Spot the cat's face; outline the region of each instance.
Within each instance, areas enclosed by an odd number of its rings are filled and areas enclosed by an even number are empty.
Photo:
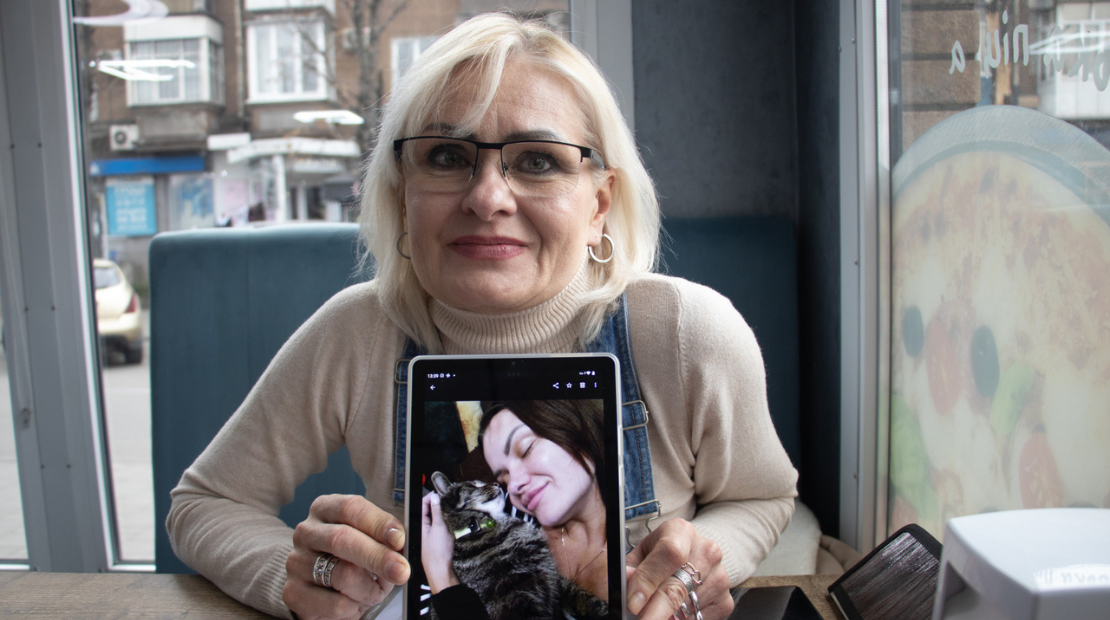
[[[440,496],[444,520],[450,528],[455,529],[471,526],[474,522],[489,518],[499,522],[507,517],[504,512],[505,504],[504,493],[499,486],[478,481],[467,481],[452,483],[443,474],[436,472],[432,477],[433,484]]]

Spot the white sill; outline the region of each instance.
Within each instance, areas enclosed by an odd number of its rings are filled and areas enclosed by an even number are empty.
[[[331,99],[327,93],[322,94],[298,95],[276,97],[263,95],[261,96],[251,96],[244,102],[248,105],[261,104],[274,104],[317,101],[328,101]]]
[[[212,101],[208,100],[190,100],[188,101],[168,101],[154,102],[132,103],[128,103],[128,108],[139,108],[162,107],[175,106],[198,105],[217,107],[224,106],[223,102]]]

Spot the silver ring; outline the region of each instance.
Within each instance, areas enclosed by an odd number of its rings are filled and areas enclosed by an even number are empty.
[[[695,610],[695,620],[703,620],[703,616],[700,607],[698,599],[696,593],[690,590],[689,597],[692,602],[693,602]]]
[[[335,555],[325,553],[321,555],[316,559],[313,570],[313,579],[316,585],[328,588],[332,588],[332,572],[339,560]]]
[[[673,573],[673,576],[681,582],[688,592],[692,594],[698,585],[692,576],[683,569],[679,569]]]
[[[681,570],[685,571],[693,580],[698,586],[702,585],[703,581],[701,580],[701,576],[700,571],[694,568],[692,564],[686,561],[681,568]]]

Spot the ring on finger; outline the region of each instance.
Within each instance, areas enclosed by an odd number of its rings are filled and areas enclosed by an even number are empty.
[[[698,586],[702,585],[701,574],[690,562],[685,562],[681,568],[681,570],[687,573]]]
[[[695,620],[703,620],[703,616],[701,611],[699,602],[696,593],[690,590],[689,597],[693,604],[695,609]]]
[[[693,593],[699,584],[688,572],[680,568],[680,569],[674,572],[673,576],[680,581],[686,589],[688,593]]]
[[[313,580],[316,585],[327,588],[332,588],[332,572],[339,560],[340,559],[331,554],[326,553],[319,556],[316,560],[313,569]]]

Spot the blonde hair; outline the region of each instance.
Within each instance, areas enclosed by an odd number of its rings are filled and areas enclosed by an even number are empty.
[[[604,264],[589,262],[590,287],[578,326],[579,345],[595,339],[609,310],[633,279],[656,268],[659,254],[660,213],[654,186],[640,158],[632,136],[606,80],[591,60],[557,33],[537,21],[523,21],[505,13],[479,15],[455,27],[426,50],[395,87],[383,111],[376,145],[365,165],[362,184],[360,226],[366,249],[376,262],[375,276],[386,313],[406,334],[433,354],[441,352],[438,332],[429,313],[429,296],[419,282],[411,261],[401,256],[395,245],[404,231],[403,210],[403,180],[392,146],[393,140],[419,134],[440,112],[453,87],[463,80],[479,94],[460,128],[476,128],[492,103],[507,63],[518,60],[533,63],[565,79],[580,102],[586,122],[585,145],[599,149],[614,177],[611,206],[604,228],[613,240],[614,259]]]

